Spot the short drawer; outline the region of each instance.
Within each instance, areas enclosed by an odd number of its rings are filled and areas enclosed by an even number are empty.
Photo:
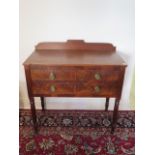
[[[116,97],[120,95],[120,91],[121,87],[119,84],[114,84],[114,86],[111,82],[111,84],[102,84],[94,83],[90,84],[86,83],[87,84],[79,83],[77,86],[77,92],[78,96],[87,96],[85,97],[89,96],[87,97],[91,96],[89,97],[94,96],[98,96],[105,97],[103,96],[110,97]]]
[[[53,96],[56,95],[54,96],[65,94],[63,95],[68,94],[73,94],[75,90],[75,84],[71,83],[53,82],[37,81],[32,81],[32,93],[35,95],[49,95]]]
[[[90,70],[86,69],[80,70],[77,71],[77,80],[80,81],[101,81],[112,82],[110,81],[115,82],[113,81],[118,82],[122,77],[122,70],[120,68],[116,68],[108,67],[109,68],[104,68],[99,70],[95,69],[96,70]]]
[[[66,70],[59,70],[52,69],[48,70],[31,70],[31,76],[32,80],[42,80],[57,81],[74,81],[75,79],[75,73],[74,71]]]
[[[31,75],[31,79],[34,80],[41,80],[56,81],[74,81],[76,78],[76,74],[74,70],[73,69],[69,69],[67,66],[67,68],[63,67],[46,66],[42,66],[32,65],[30,71]]]

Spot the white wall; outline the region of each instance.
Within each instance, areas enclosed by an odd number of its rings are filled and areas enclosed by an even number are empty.
[[[29,56],[34,49],[34,45],[41,41],[65,41],[68,39],[83,39],[88,42],[110,42],[117,46],[118,51],[126,61],[128,63],[128,67],[126,73],[120,109],[130,109],[129,102],[129,98],[132,75],[133,68],[134,64],[134,0],[20,0],[20,67],[20,108],[29,108],[29,104],[27,96],[25,77],[23,68],[22,64],[25,59]],[[47,107],[56,109],[61,108],[82,109],[80,108],[89,109],[100,109],[104,108],[103,99],[70,99],[64,98],[63,100],[55,98],[51,99],[47,99]],[[37,98],[37,108],[40,108],[39,100]]]

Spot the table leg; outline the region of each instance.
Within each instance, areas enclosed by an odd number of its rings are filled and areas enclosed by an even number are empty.
[[[34,127],[36,134],[38,132],[37,119],[36,114],[35,105],[34,98],[33,97],[29,97],[30,101],[31,109],[32,116]]]
[[[108,111],[109,103],[109,98],[106,98],[105,109],[105,111]]]
[[[111,132],[111,133],[115,133],[114,132],[116,126],[118,114],[119,103],[120,101],[121,100],[117,99],[116,98],[115,103],[113,115],[112,125]]]
[[[45,101],[44,97],[40,97],[41,101],[42,111],[46,110],[45,109]]]

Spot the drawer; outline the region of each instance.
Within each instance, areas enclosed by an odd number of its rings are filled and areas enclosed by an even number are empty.
[[[38,81],[32,81],[32,93],[35,95],[49,95],[53,96],[69,94],[73,94],[75,90],[75,84],[71,83],[64,82],[66,83],[58,82],[54,82]]]
[[[87,84],[89,83],[83,84],[84,83],[79,83],[77,86],[77,92],[78,96],[83,96],[87,97],[91,96],[89,97],[93,96],[110,97],[116,97],[120,95],[119,92],[120,94],[121,85],[117,84],[110,83],[102,84],[95,83]]]
[[[46,68],[36,69],[31,69],[31,76],[32,80],[41,80],[56,81],[74,81],[76,78],[76,74],[74,70],[65,69],[61,69],[61,66],[60,68],[58,67],[51,68],[49,67],[50,68],[44,67]]]
[[[78,70],[77,73],[77,80],[80,81],[104,81],[109,82],[114,81],[118,82],[122,77],[121,74],[122,76],[122,72],[120,68],[116,68],[109,67],[105,68],[99,70],[95,69],[96,70],[87,70],[89,69],[82,70]]]

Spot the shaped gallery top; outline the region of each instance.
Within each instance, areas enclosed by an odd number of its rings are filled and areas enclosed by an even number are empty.
[[[24,63],[25,67],[27,65],[44,65],[59,66],[57,65],[64,66],[93,66],[91,65],[100,66],[112,65],[119,66],[127,66],[125,62],[119,55],[116,51],[116,47],[115,47],[110,43],[87,43],[82,40],[69,40],[66,42],[42,42],[37,44],[35,48],[35,50],[28,58]]]

